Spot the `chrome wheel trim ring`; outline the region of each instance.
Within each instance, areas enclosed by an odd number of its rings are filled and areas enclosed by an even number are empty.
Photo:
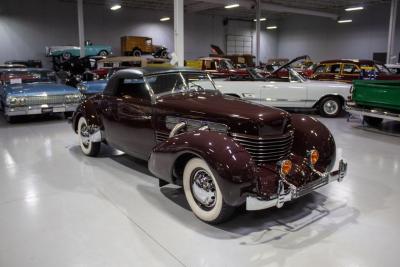
[[[82,125],[79,131],[79,134],[82,145],[86,148],[88,148],[90,144],[90,140],[89,131],[87,129],[87,125],[86,123]]]
[[[216,203],[217,196],[216,193],[216,188],[212,177],[208,173],[207,171],[201,168],[193,170],[191,177],[190,185],[192,194],[195,201],[200,208],[207,211],[213,209]]]
[[[333,100],[329,100],[324,103],[323,108],[324,112],[329,115],[332,115],[337,113],[339,109],[339,106],[337,102]]]

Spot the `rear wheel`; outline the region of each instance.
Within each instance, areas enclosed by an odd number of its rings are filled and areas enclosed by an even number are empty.
[[[319,107],[320,115],[324,117],[335,117],[339,116],[342,111],[342,105],[341,100],[337,97],[325,97],[321,102]]]
[[[64,52],[62,56],[64,60],[68,60],[71,59],[72,55],[70,52]]]
[[[365,122],[369,125],[373,127],[377,127],[380,126],[383,120],[382,118],[372,117],[368,116],[364,116],[363,118]]]
[[[100,56],[107,56],[108,54],[109,53],[105,50],[101,50],[98,54]]]
[[[225,202],[217,181],[213,175],[209,167],[205,161],[199,158],[194,158],[189,160],[185,167],[183,175],[183,185],[186,198],[194,214],[200,219],[208,223],[215,224],[223,222],[229,219],[234,212],[235,208],[225,203]]]
[[[78,133],[80,146],[83,153],[88,156],[95,156],[99,153],[101,144],[100,142],[92,142],[90,139],[90,134],[88,130],[88,126],[89,126],[85,118],[83,116],[79,118],[78,125]]]
[[[141,50],[137,49],[135,49],[132,51],[132,55],[136,57],[141,57],[142,53]]]

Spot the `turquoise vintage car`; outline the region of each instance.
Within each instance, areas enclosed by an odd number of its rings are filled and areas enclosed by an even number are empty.
[[[72,57],[79,57],[80,55],[80,47],[76,46],[49,46],[51,47],[46,47],[46,56],[61,57],[65,60],[67,60],[71,58]],[[94,45],[88,42],[85,46],[85,56],[97,56],[95,55],[103,56],[107,56],[112,54],[112,50],[111,46],[105,45]]]
[[[76,109],[81,100],[81,94],[76,88],[61,84],[56,83],[56,77],[55,72],[47,69],[29,68],[23,69],[8,69],[0,71],[0,108],[3,112],[7,121],[12,122],[16,116],[55,113],[64,113],[68,118]]]

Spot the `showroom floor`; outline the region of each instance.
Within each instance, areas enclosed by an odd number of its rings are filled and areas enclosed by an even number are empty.
[[[333,184],[280,209],[255,212],[239,212],[231,222],[216,226],[208,225],[196,219],[188,209],[182,190],[172,187],[158,189],[158,181],[147,172],[146,164],[104,146],[100,158],[85,157],[77,145],[77,138],[64,119],[39,119],[9,125],[0,116],[0,266],[175,266],[394,266],[398,266],[398,253],[400,249],[400,138],[359,129],[358,122],[347,123],[345,118],[322,120],[332,131],[336,139],[339,155],[343,155],[349,162],[348,175],[342,184]],[[400,124],[388,125],[394,128],[394,132],[400,133]]]

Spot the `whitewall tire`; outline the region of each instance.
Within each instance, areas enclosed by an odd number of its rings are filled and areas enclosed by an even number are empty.
[[[226,204],[217,181],[211,171],[211,170],[205,161],[199,158],[194,158],[189,160],[185,167],[183,175],[183,185],[186,198],[190,207],[195,215],[200,219],[208,223],[216,224],[227,220],[233,213],[235,208]]]
[[[95,156],[99,153],[101,144],[100,142],[91,142],[88,138],[88,134],[85,128],[89,125],[88,124],[85,118],[83,116],[79,118],[77,130],[79,138],[79,143],[82,151],[85,155],[90,156]]]

